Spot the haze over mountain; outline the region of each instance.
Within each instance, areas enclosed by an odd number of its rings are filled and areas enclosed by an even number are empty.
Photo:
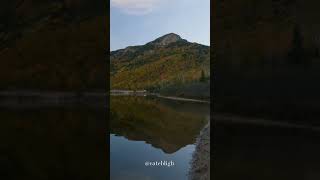
[[[110,56],[111,78],[111,89],[145,89],[157,91],[172,87],[184,86],[188,84],[190,85],[199,82],[201,82],[208,85],[208,80],[210,76],[210,47],[196,43],[189,42],[178,35],[173,33],[169,33],[150,42],[144,45],[134,46],[130,46],[124,49],[112,51]]]

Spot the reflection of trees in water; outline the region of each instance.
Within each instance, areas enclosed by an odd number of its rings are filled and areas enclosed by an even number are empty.
[[[288,179],[292,180],[309,179],[320,179],[320,168],[319,164],[320,160],[320,155],[319,132],[301,129],[278,127],[273,127],[261,125],[246,124],[226,123],[216,121],[213,136],[215,137],[214,144],[214,151],[216,155],[214,162],[215,171],[213,174],[213,179],[237,179],[274,180],[281,180]]]
[[[106,123],[104,119],[105,110],[83,109],[79,110],[69,109],[40,109],[29,110],[0,110],[1,119],[0,136],[0,165],[2,168],[1,172],[4,172],[5,179],[23,179],[27,180],[46,179],[58,179],[62,180],[67,179],[106,179],[107,157],[105,139]]]
[[[150,99],[135,97],[113,97],[111,100],[111,122],[110,120],[111,133],[125,137],[131,140],[141,140],[146,142],[157,148],[161,149],[166,153],[173,153],[186,145],[194,143],[196,137],[201,129],[205,124],[207,120],[204,115],[197,114],[187,111],[183,111],[181,108],[178,112],[175,108],[165,105],[156,99]],[[192,106],[195,110],[197,107],[197,103]]]

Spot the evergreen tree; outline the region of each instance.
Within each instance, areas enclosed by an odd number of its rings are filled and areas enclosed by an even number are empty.
[[[200,82],[204,82],[205,80],[206,79],[204,70],[201,70]]]

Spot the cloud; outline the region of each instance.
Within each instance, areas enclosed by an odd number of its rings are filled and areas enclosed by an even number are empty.
[[[111,6],[121,9],[124,13],[135,15],[144,15],[150,13],[154,10],[161,0],[111,0]]]

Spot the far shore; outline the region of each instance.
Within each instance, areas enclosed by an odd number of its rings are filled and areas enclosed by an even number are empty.
[[[53,106],[58,105],[56,106],[66,105],[79,104],[91,106],[98,106],[105,107],[107,103],[107,96],[108,94],[101,91],[84,92],[58,91],[41,91],[21,90],[19,91],[0,91],[0,107],[34,107]]]
[[[0,89],[0,96],[17,96],[21,95],[22,96],[42,96],[55,95],[59,96],[63,95],[65,96],[78,94],[91,95],[101,95],[106,94],[103,90],[89,91],[60,91],[42,90],[5,90],[1,91]]]
[[[157,97],[161,98],[174,100],[181,101],[197,102],[200,103],[206,103],[210,104],[210,101],[196,99],[186,98],[181,97],[167,96],[157,95]]]
[[[220,113],[213,113],[212,118],[216,123],[220,123],[237,124],[242,124],[253,125],[269,127],[285,128],[300,129],[315,131],[320,132],[320,127],[306,124],[301,124],[290,122],[277,120],[273,120],[261,118],[256,118],[239,116],[230,114]]]
[[[205,103],[210,104],[210,100],[204,100],[201,98],[196,98],[182,97],[162,95],[158,93],[147,92],[146,90],[131,91],[125,90],[111,90],[110,92],[98,91],[85,92],[65,91],[50,91],[28,90],[15,90],[11,91],[0,91],[0,106],[2,107],[22,105],[27,106],[33,106],[35,105],[40,106],[47,105],[76,104],[93,104],[95,105],[106,104],[108,95],[115,96],[153,96],[159,98],[177,101],[181,101],[199,103]]]
[[[202,103],[206,103],[210,104],[210,101],[208,100],[202,100],[201,98],[197,99],[195,98],[181,97],[173,96],[161,95],[160,93],[156,93],[148,92],[145,90],[135,90],[137,91],[131,90],[111,90],[110,93],[110,95],[115,96],[128,96],[132,95],[133,96],[154,96],[160,98],[179,101],[195,102]]]

